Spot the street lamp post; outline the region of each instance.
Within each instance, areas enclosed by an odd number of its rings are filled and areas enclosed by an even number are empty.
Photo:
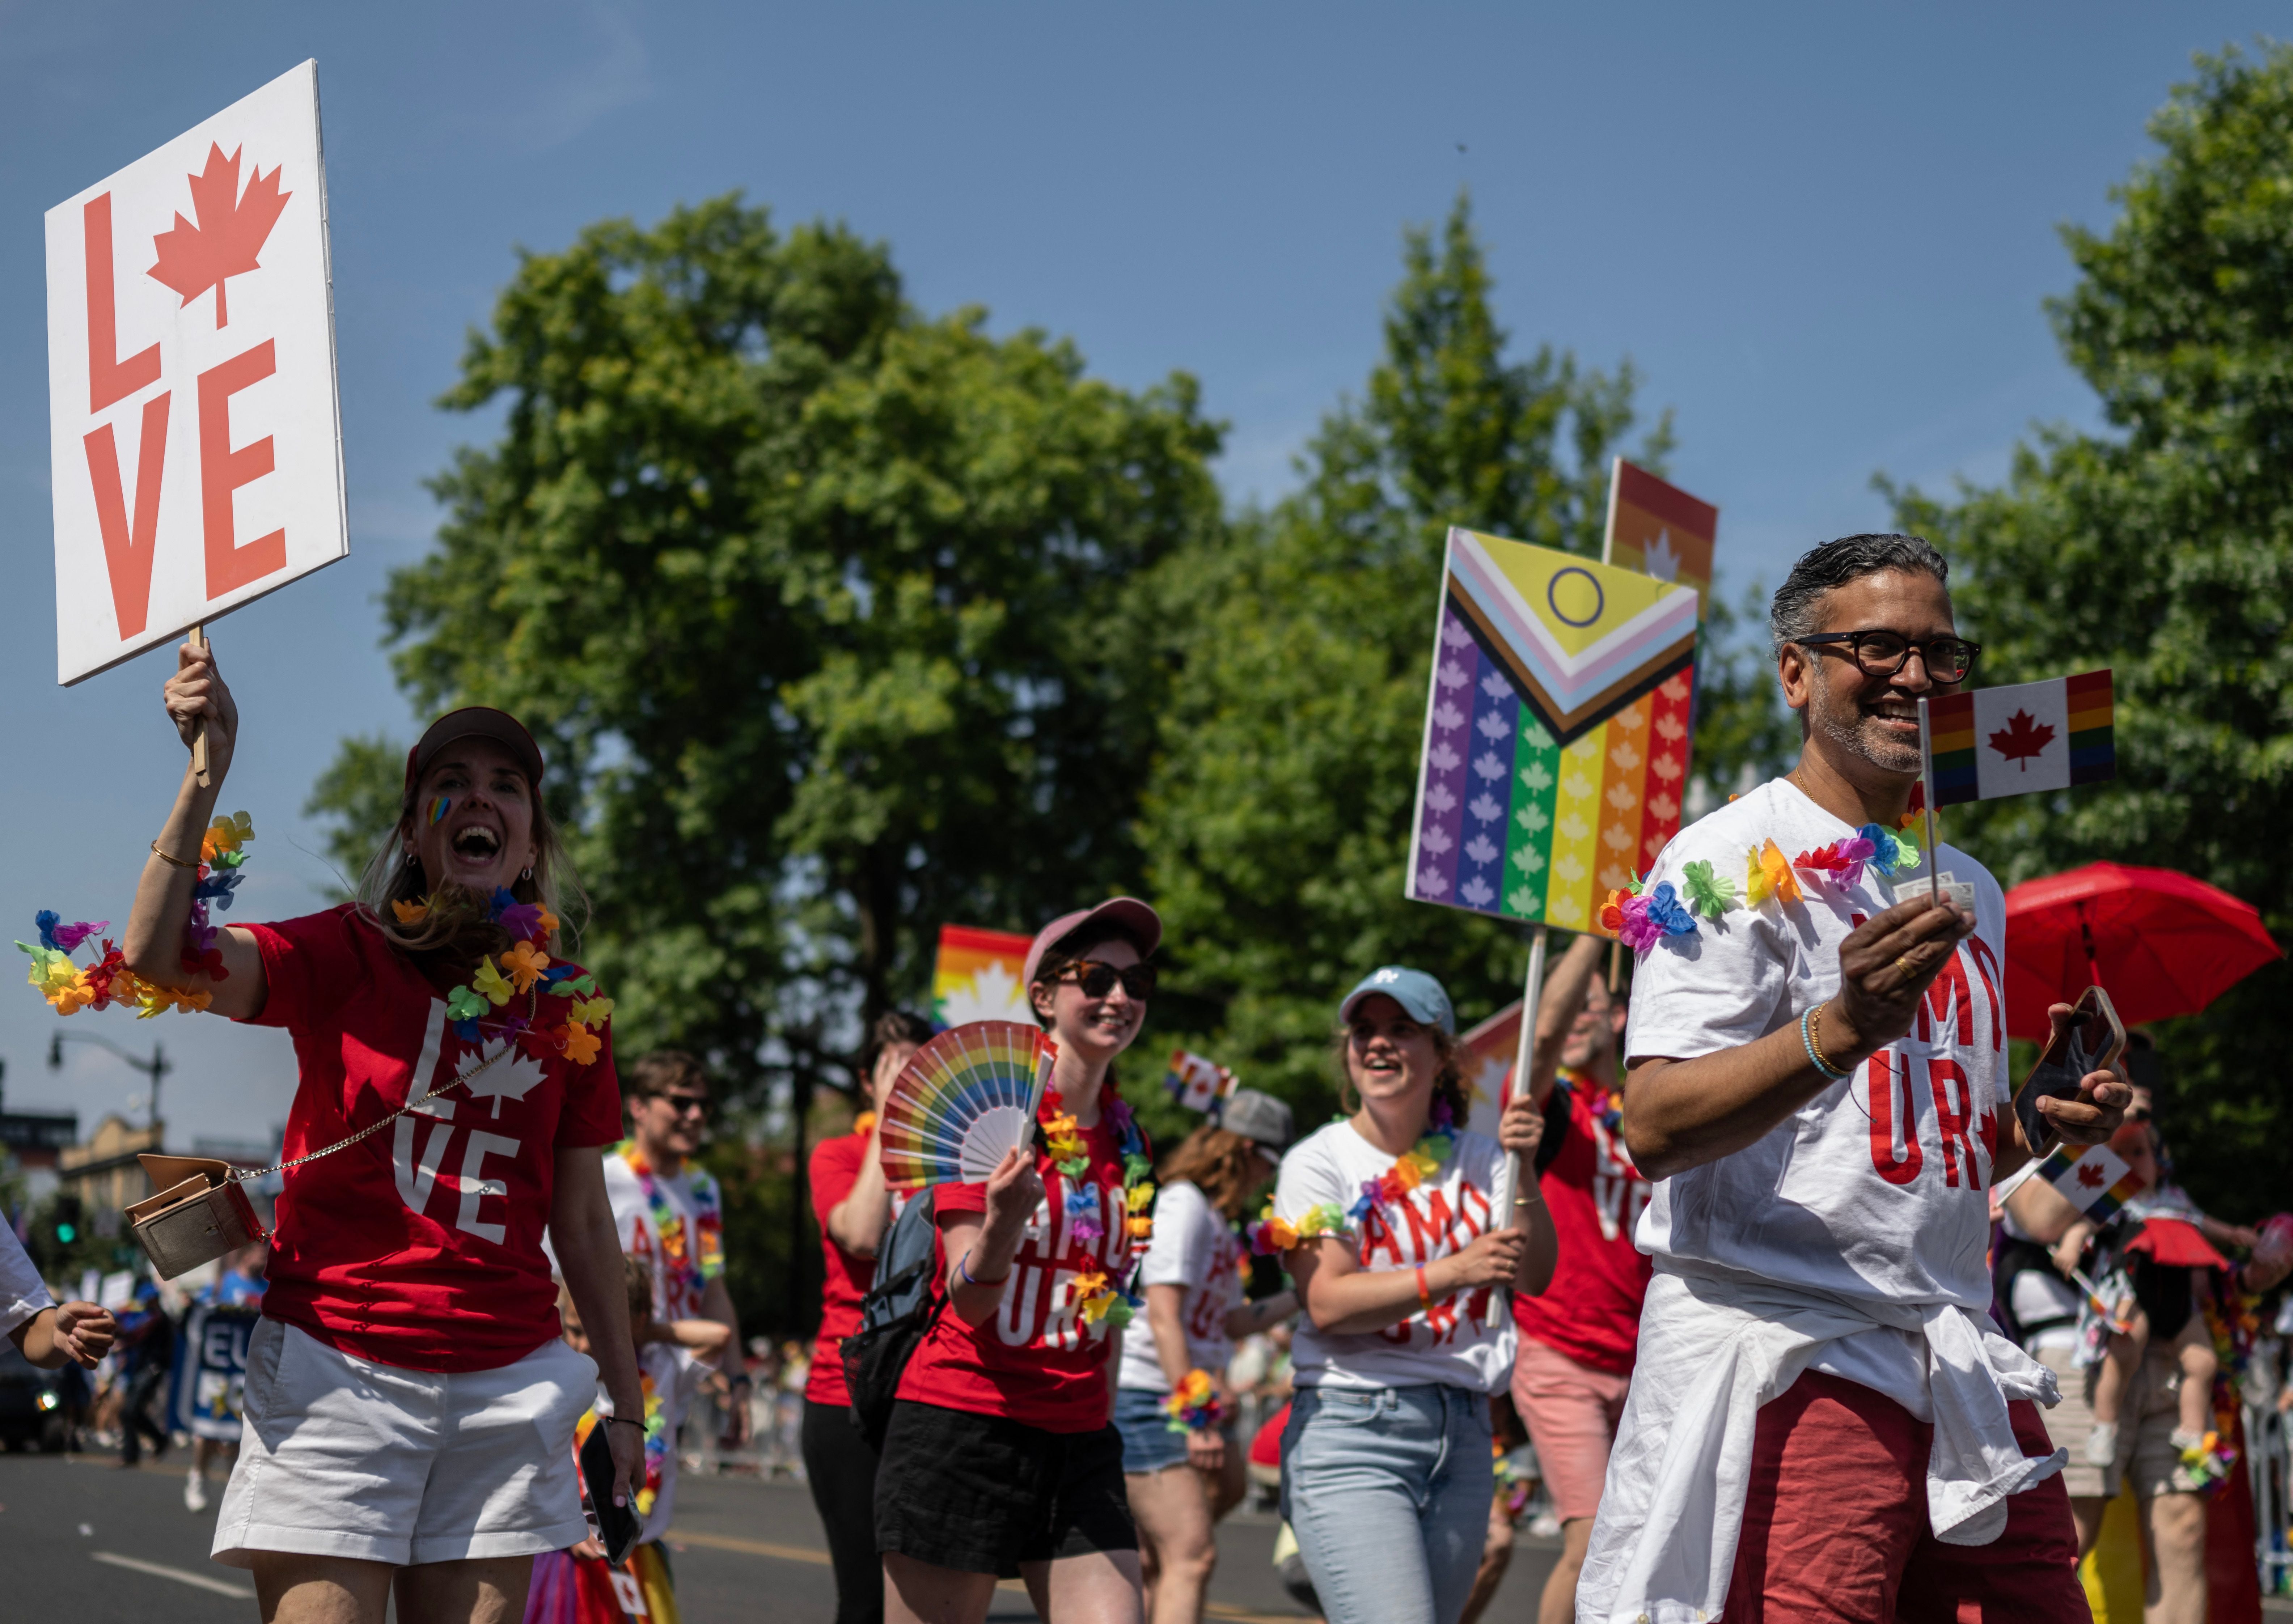
[[[157,1040],[148,1060],[127,1050],[98,1033],[73,1031],[53,1031],[46,1062],[52,1071],[60,1070],[63,1063],[62,1047],[66,1040],[96,1044],[150,1078],[149,1111],[150,1127],[156,1131],[160,1127],[160,1085],[165,1075],[173,1069],[173,1062],[166,1058],[163,1047]]]

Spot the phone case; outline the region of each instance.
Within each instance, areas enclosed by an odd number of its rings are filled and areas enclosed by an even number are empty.
[[[2041,1097],[2076,1098],[2086,1074],[2116,1068],[2126,1047],[2126,1030],[2105,990],[2094,984],[2083,991],[2071,1019],[2060,1038],[2051,1041],[2014,1098],[2025,1141],[2034,1156],[2044,1156],[2054,1147],[2056,1138],[2046,1118],[2037,1108]]]
[[[614,1505],[612,1496],[615,1467],[608,1436],[610,1425],[601,1414],[580,1448],[579,1459],[593,1515],[610,1563],[620,1567],[637,1543],[643,1527],[632,1507]]]

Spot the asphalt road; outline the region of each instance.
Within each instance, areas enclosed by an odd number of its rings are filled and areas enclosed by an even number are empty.
[[[244,1572],[218,1566],[207,1558],[215,1513],[191,1514],[182,1504],[183,1466],[176,1450],[166,1460],[124,1472],[110,1457],[0,1454],[0,1551],[6,1558],[0,1619],[69,1618],[77,1624],[142,1624],[163,1617],[174,1624],[244,1624],[255,1616],[252,1585]],[[687,1624],[832,1624],[836,1598],[819,1524],[807,1492],[798,1484],[689,1476],[679,1487],[678,1515],[669,1540],[681,1612]],[[1242,1511],[1220,1525],[1221,1563],[1211,1589],[1211,1619],[1228,1624],[1285,1624],[1302,1616],[1280,1587],[1268,1560],[1276,1531],[1271,1516]],[[1524,1538],[1488,1619],[1489,1624],[1529,1624],[1556,1543]],[[1013,1585],[999,1592],[992,1618],[1011,1624],[1035,1617],[1025,1594]]]

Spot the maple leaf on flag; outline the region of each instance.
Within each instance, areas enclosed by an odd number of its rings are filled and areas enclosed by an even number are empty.
[[[2097,1165],[2085,1164],[2078,1168],[2076,1176],[2079,1184],[2089,1190],[2100,1188],[2103,1182],[2103,1171]]]
[[[175,213],[174,228],[153,238],[159,262],[146,273],[178,293],[183,306],[211,287],[215,291],[217,329],[227,324],[224,279],[259,269],[257,257],[291,194],[278,190],[283,166],[276,166],[266,177],[257,166],[242,198],[238,188],[241,149],[226,158],[212,141],[203,173],[188,177],[197,225]]]
[[[2009,720],[2007,727],[1991,733],[1989,739],[1989,747],[2007,761],[2018,763],[2020,770],[2027,772],[2028,760],[2042,755],[2047,745],[2054,738],[2054,729],[2049,724],[2037,723],[2026,711],[2018,709]]]

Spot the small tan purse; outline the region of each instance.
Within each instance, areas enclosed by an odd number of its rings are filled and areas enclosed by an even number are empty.
[[[171,1280],[201,1264],[266,1236],[242,1187],[247,1176],[230,1164],[215,1159],[143,1153],[138,1159],[158,1192],[124,1209],[134,1233],[161,1280]]]
[[[304,1165],[362,1141],[415,1108],[466,1084],[511,1051],[514,1043],[505,1042],[498,1050],[453,1079],[333,1145],[268,1168],[249,1172],[216,1159],[142,1153],[137,1157],[158,1192],[124,1209],[131,1229],[160,1279],[170,1280],[255,1240],[268,1238],[243,1188],[246,1184]],[[529,1003],[529,1018],[538,997]]]

